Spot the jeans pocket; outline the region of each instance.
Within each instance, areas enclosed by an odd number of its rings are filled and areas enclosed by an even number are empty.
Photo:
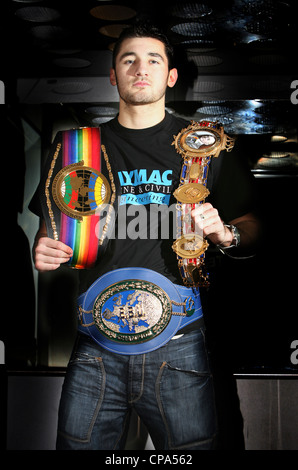
[[[106,376],[104,366],[101,358],[88,355],[84,353],[76,353],[70,360],[62,390],[59,413],[58,432],[71,439],[82,442],[89,442],[94,424],[102,404],[105,388]]]
[[[179,387],[180,378],[179,378],[181,375],[182,379],[182,385],[184,388],[184,384],[191,383],[192,379],[196,380],[197,386],[202,387],[203,387],[206,381],[211,377],[211,373],[208,371],[198,371],[194,369],[190,369],[190,370],[177,367],[173,367],[171,364],[167,363],[166,366],[168,370],[168,371],[172,371],[173,375],[175,375],[174,381],[176,382],[178,378],[177,386]]]
[[[160,411],[168,437],[169,449],[196,449],[202,446],[211,446],[216,430],[216,418],[212,376],[208,369],[198,370],[194,368],[187,369],[170,363],[165,362],[160,370],[159,376],[156,385],[156,393]]]

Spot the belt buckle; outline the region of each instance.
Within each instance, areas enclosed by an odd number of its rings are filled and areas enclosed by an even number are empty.
[[[121,281],[107,287],[96,297],[93,307],[93,317],[95,325],[104,336],[113,341],[128,344],[138,344],[151,340],[162,332],[170,322],[172,310],[171,300],[164,290],[155,284],[144,280],[136,280],[134,279]]]

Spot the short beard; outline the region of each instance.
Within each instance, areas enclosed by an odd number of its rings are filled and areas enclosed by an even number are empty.
[[[167,83],[165,83],[164,90],[160,92],[160,94],[153,95],[149,95],[142,97],[143,96],[138,96],[138,93],[131,93],[129,92],[123,93],[121,89],[118,84],[117,77],[116,75],[116,77],[117,87],[119,95],[121,99],[124,103],[128,105],[132,105],[136,106],[141,105],[152,104],[159,101],[165,96],[167,88]]]
[[[136,94],[132,94],[128,93],[124,95],[123,94],[119,92],[119,95],[123,102],[128,105],[140,106],[141,105],[153,104],[161,99],[165,96],[165,92],[160,95],[156,96],[154,95],[141,97]]]

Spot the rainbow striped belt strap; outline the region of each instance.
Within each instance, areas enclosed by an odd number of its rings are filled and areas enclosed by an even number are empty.
[[[63,131],[61,140],[57,147],[56,158],[58,158],[58,153],[62,151],[61,169],[56,174],[52,182],[51,193],[54,202],[60,211],[59,233],[53,229],[54,237],[72,248],[74,254],[67,264],[76,269],[90,268],[94,265],[98,256],[100,232],[99,234],[100,211],[103,206],[109,203],[111,192],[108,180],[101,172],[101,137],[100,128],[82,128]]]

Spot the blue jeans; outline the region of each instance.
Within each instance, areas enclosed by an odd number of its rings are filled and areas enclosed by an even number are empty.
[[[57,449],[96,450],[119,450],[124,449],[132,407],[146,426],[156,450],[197,450],[214,448],[216,429],[216,421],[212,377],[210,373],[205,348],[204,332],[198,329],[177,339],[170,340],[166,345],[155,351],[143,355],[125,356],[110,353],[96,344],[88,336],[80,335],[69,363],[62,391],[59,413]]]

